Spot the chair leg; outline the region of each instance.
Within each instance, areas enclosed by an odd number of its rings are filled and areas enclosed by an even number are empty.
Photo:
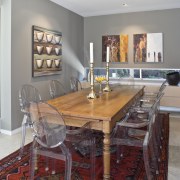
[[[37,155],[35,147],[36,142],[34,141],[33,140],[33,144],[31,152],[30,165],[30,169],[29,174],[30,172],[29,176],[30,174],[30,180],[34,180],[35,166],[37,161],[37,157],[36,159]]]
[[[64,158],[66,158],[65,167],[65,174],[64,179],[67,180],[71,180],[71,174],[72,162],[72,158],[71,154],[64,144],[61,144],[60,147],[63,153],[66,157]]]
[[[91,174],[91,180],[95,180],[96,176],[95,170],[96,158],[96,149],[95,138],[93,138],[89,141],[91,141],[90,146],[90,152],[91,166],[90,172]]]
[[[21,128],[21,142],[20,147],[19,160],[20,160],[23,154],[23,151],[25,143],[26,129],[27,124],[28,126],[27,120],[28,122],[28,116],[26,115],[24,115]]]

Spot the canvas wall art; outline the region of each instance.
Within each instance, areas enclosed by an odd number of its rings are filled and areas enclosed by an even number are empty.
[[[106,51],[108,45],[110,48],[110,62],[128,62],[128,35],[109,35],[105,36],[102,36],[102,61],[105,62],[106,62]]]
[[[134,52],[134,62],[140,63],[143,62],[154,62],[158,63],[159,62],[163,62],[163,38],[162,33],[145,33],[143,34],[134,34],[133,38]]]
[[[43,28],[35,26],[33,26],[32,29],[32,55],[32,76],[35,77],[49,75],[60,74],[62,70],[62,34],[61,32],[53,31]]]

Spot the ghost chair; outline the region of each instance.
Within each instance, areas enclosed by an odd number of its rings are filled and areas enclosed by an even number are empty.
[[[51,80],[49,84],[49,91],[51,98],[54,98],[59,97],[66,94],[65,88],[64,87],[60,81],[56,80]]]
[[[83,89],[81,83],[77,78],[73,77],[71,77],[70,80],[71,91],[74,92],[78,91]]]
[[[96,148],[95,139],[93,136],[92,130],[90,129],[91,127],[91,122],[86,122],[85,124],[80,127],[74,128],[72,129],[71,127],[67,126],[66,127],[66,137],[64,142],[67,146],[72,155],[75,151],[77,154],[77,151],[83,156],[82,161],[81,163],[81,161],[77,163],[80,167],[83,167],[84,163],[83,163],[85,158],[86,159],[88,158],[90,161],[90,178],[91,180],[95,179],[95,154]],[[44,115],[55,114],[59,114],[59,113],[55,108],[48,104],[43,102],[38,103],[32,104],[30,112],[31,116],[31,119],[36,119],[38,118],[35,118],[39,116],[39,112]],[[36,108],[32,107],[34,106],[38,108]],[[49,169],[47,166],[46,169]]]
[[[24,114],[24,115],[21,128],[22,128],[21,137],[22,138],[20,146],[20,150],[19,159],[21,159],[23,153],[24,143],[25,145],[26,128],[28,127],[32,127],[32,122],[29,114],[29,110],[30,102],[32,101],[36,102],[40,102],[41,101],[41,97],[39,92],[34,86],[27,84],[26,84],[22,86],[22,87],[19,91],[19,101],[21,110]]]
[[[31,119],[33,123],[32,128],[33,126],[33,137],[34,135],[32,150],[31,154],[30,171],[30,178],[31,180],[35,179],[36,175],[35,174],[35,169],[37,169],[39,164],[38,161],[40,157],[45,157],[45,169],[46,171],[50,171],[49,163],[48,158],[53,159],[52,170],[51,174],[53,175],[56,174],[56,170],[60,173],[64,174],[64,179],[68,180],[72,179],[71,178],[72,158],[70,153],[69,150],[64,143],[64,141],[66,137],[66,127],[63,118],[58,112],[58,111],[51,106],[47,104],[42,102],[40,103],[36,103],[32,102],[30,105],[29,113],[30,112]],[[65,161],[65,166],[60,168],[56,168],[55,160],[58,160]]]
[[[117,122],[112,134],[112,136],[113,138],[115,133],[117,136],[119,132],[121,135],[127,135],[127,137],[134,137],[135,139],[138,137],[144,137],[146,133],[146,129],[148,129],[148,127],[150,123],[149,118],[151,112],[152,115],[152,111],[158,118],[159,108],[159,103],[162,96],[161,95],[154,103],[151,108],[134,108],[134,106],[131,110],[131,107],[128,112],[124,118],[118,122]],[[120,156],[118,155],[117,156],[117,162],[121,161],[119,160]],[[119,154],[120,154],[119,148],[118,147],[117,154]],[[158,138],[160,137],[157,137],[156,141],[160,139]],[[158,133],[158,136],[159,136],[162,134]],[[123,156],[122,152],[121,154],[121,157]],[[142,130],[143,127],[145,130]],[[161,143],[159,141],[157,142]]]
[[[147,130],[144,130],[145,134],[142,136],[133,136],[129,135],[129,130],[132,129],[131,125],[129,126],[124,126],[120,125],[116,126],[116,133],[113,133],[113,135],[111,138],[111,145],[116,145],[117,147],[117,152],[121,146],[130,146],[141,147],[143,151],[143,158],[146,172],[147,178],[149,180],[150,180],[154,179],[155,175],[159,173],[158,161],[156,157],[156,152],[155,147],[156,145],[154,140],[156,135],[154,132],[155,130],[154,124],[155,125],[156,116],[155,109],[152,109],[149,113],[148,119],[147,122]],[[143,121],[142,123],[137,123],[140,124],[135,126],[138,127],[144,126]],[[117,163],[119,163],[119,153],[117,153],[117,159]],[[126,116],[126,122],[129,117],[127,118]]]

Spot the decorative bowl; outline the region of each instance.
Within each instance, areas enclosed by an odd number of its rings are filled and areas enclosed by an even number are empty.
[[[60,66],[60,59],[54,59],[54,63],[56,68],[59,68]]]
[[[178,84],[180,80],[180,76],[179,72],[172,72],[167,74],[166,75],[166,79],[169,85],[174,85],[174,86],[178,85]]]
[[[47,42],[51,43],[50,42],[52,41],[53,37],[54,36],[50,34],[46,34],[46,38]]]
[[[36,35],[39,42],[42,41],[44,34],[43,32],[37,32]]]
[[[38,46],[36,47],[37,49],[38,54],[41,54],[43,50],[44,47],[42,46]]]
[[[54,36],[55,43],[58,44],[60,43],[61,37],[59,36]]]
[[[48,59],[46,60],[47,68],[52,68],[53,59],[52,61],[52,59]]]
[[[36,64],[38,69],[42,68],[44,61],[43,59],[36,59]]]
[[[59,55],[60,51],[60,48],[55,48],[55,51],[56,55]]]
[[[48,55],[50,55],[52,50],[52,47],[46,47],[46,51]]]

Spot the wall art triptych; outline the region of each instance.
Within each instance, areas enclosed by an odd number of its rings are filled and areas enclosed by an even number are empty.
[[[35,77],[49,75],[59,74],[62,70],[62,33],[60,32],[48,30],[44,28],[33,26],[32,29],[32,55],[32,76]]]
[[[110,62],[128,62],[128,35],[109,35],[105,36],[102,36],[102,61],[105,62],[106,62],[106,51],[108,45],[110,48]]]

